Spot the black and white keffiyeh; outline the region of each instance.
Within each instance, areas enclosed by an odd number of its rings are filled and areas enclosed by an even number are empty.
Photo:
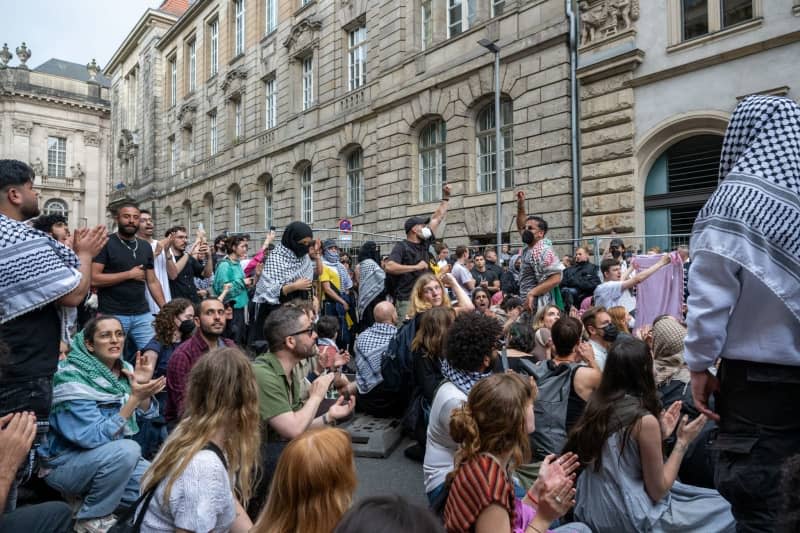
[[[397,328],[392,324],[376,322],[359,335],[355,344],[355,360],[357,369],[356,380],[358,389],[361,394],[366,394],[383,381],[381,370],[384,356],[391,341],[397,333]]]
[[[266,259],[262,273],[257,283],[253,300],[257,303],[269,303],[275,305],[280,304],[280,291],[283,286],[301,278],[312,280],[314,276],[314,265],[307,253],[300,258],[292,251],[279,242],[269,254]]]
[[[73,251],[44,233],[16,220],[0,215],[0,324],[7,322],[28,312],[52,302],[67,294],[77,287],[81,279],[79,260]]]
[[[489,377],[492,373],[491,371],[483,372],[471,372],[453,368],[446,359],[442,359],[441,364],[441,369],[443,377],[455,385],[459,390],[468,395],[472,387],[479,381],[484,378]]]
[[[800,107],[788,98],[765,96],[752,96],[743,100],[734,111],[724,137],[720,167],[720,185],[699,213],[693,228],[691,246],[693,251],[703,250],[729,259],[741,265],[767,285],[787,306],[800,322]]]
[[[358,298],[358,307],[359,313],[363,313],[373,300],[379,296],[384,291],[386,274],[374,260],[370,259],[365,259],[359,263],[360,279]]]

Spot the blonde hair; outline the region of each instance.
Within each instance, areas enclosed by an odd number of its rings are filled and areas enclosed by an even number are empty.
[[[251,531],[257,533],[330,533],[350,506],[357,482],[350,436],[346,431],[334,428],[308,430],[291,441],[282,452],[273,477],[267,503]]]
[[[627,309],[623,306],[615,306],[609,308],[606,310],[610,317],[612,323],[616,326],[619,331],[623,333],[630,334],[630,331],[628,327],[626,318],[628,313]]]
[[[534,318],[534,322],[533,327],[534,331],[544,327],[544,319],[549,310],[554,308],[558,310],[560,315],[561,311],[559,307],[553,304],[548,304],[541,309],[537,312]]]
[[[440,279],[430,272],[426,272],[417,279],[412,289],[410,297],[410,303],[407,316],[412,317],[419,313],[426,311],[432,307],[431,303],[424,298],[424,287],[432,281],[436,281],[442,289],[442,307],[452,308],[452,304],[445,287],[442,283]]]
[[[161,448],[160,452],[146,472],[142,484],[142,492],[146,492],[166,479],[166,484],[162,502],[168,502],[173,484],[185,470],[192,458],[208,444],[216,433],[224,431],[226,438],[223,448],[228,465],[228,473],[231,485],[243,506],[248,504],[257,475],[260,452],[260,422],[256,381],[250,361],[239,349],[230,347],[213,349],[201,358],[192,369],[189,376],[184,414],[180,422]]]

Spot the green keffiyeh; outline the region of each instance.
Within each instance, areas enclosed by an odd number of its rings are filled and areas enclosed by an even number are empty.
[[[96,402],[119,402],[123,405],[131,395],[131,388],[127,378],[123,375],[117,376],[101,361],[87,350],[84,341],[84,332],[81,331],[74,336],[69,354],[65,360],[60,362],[53,379],[53,411],[68,410],[68,402],[76,400],[88,400]],[[126,425],[124,431],[125,436],[134,435],[139,431],[135,416],[131,416]],[[130,364],[121,360],[124,369],[134,371]]]

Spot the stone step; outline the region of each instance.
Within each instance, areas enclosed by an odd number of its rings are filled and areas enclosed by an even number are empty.
[[[402,439],[402,431],[401,420],[394,418],[379,418],[364,414],[356,414],[352,419],[339,427],[350,433],[355,455],[360,457],[387,458]]]

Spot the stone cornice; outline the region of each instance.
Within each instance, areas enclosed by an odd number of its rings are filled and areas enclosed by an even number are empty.
[[[577,69],[577,76],[581,83],[590,83],[602,79],[624,72],[629,72],[635,69],[643,62],[645,54],[644,51],[635,48],[617,55],[598,61]]]
[[[110,101],[101,101],[101,103],[95,103],[88,101],[79,101],[63,98],[51,95],[43,95],[32,93],[23,92],[15,90],[9,91],[0,91],[0,98],[11,98],[15,97],[31,99],[41,102],[49,103],[81,109],[85,109],[100,112],[106,114],[110,114],[111,110],[111,105]]]
[[[320,21],[311,17],[307,17],[293,26],[288,37],[284,40],[283,45],[286,48],[291,52],[294,46],[305,31],[314,32],[320,30],[322,25]]]

